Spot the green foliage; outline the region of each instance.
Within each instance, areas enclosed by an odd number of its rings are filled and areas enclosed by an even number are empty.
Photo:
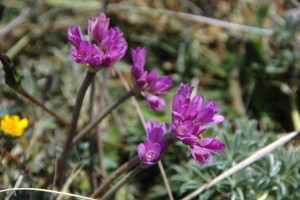
[[[300,179],[299,173],[300,163],[300,154],[299,147],[289,146],[278,149],[264,157],[237,173],[220,182],[216,185],[210,188],[199,196],[200,200],[209,199],[257,199],[263,195],[267,195],[267,199],[288,199],[292,200],[300,197],[299,183]],[[210,166],[197,165],[193,159],[189,160],[185,165],[177,165],[173,167],[174,175],[170,178],[176,184],[172,185],[173,191],[183,196],[209,182],[214,178],[226,170],[240,162],[249,156],[254,152],[270,143],[276,139],[274,134],[260,131],[257,128],[257,120],[236,120],[233,125],[226,123],[222,128],[222,130],[218,130],[219,139],[227,145],[227,148],[217,160]]]

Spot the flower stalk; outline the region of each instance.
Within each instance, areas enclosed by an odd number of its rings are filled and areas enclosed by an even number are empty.
[[[3,65],[3,67],[5,74],[5,82],[8,86],[19,94],[21,95],[37,106],[41,108],[48,113],[57,120],[64,125],[68,125],[68,122],[64,119],[49,109],[42,103],[34,97],[29,94],[23,89],[21,85],[22,77],[16,70],[14,65],[10,58],[7,55],[0,53],[0,59]]]
[[[124,173],[127,171],[128,171],[138,164],[139,162],[140,164],[140,160],[138,156],[135,156],[135,157],[131,159],[125,163],[116,170],[111,175],[110,177],[103,181],[103,182],[94,192],[91,196],[92,198],[96,198],[101,197],[114,181]],[[173,136],[170,136],[166,138],[167,143],[170,145],[171,145],[178,140]],[[145,169],[152,165],[146,165],[145,167],[144,163],[142,169]]]
[[[135,157],[125,163],[121,166],[115,171],[113,173],[110,177],[103,181],[101,185],[97,188],[91,196],[93,198],[97,198],[103,195],[104,193],[116,179],[120,176],[125,172],[130,170],[131,169],[140,162],[138,156],[135,156]]]
[[[76,144],[79,140],[87,134],[94,128],[96,127],[98,123],[99,123],[113,110],[126,100],[132,96],[135,95],[135,90],[131,90],[128,92],[123,96],[119,99],[114,102],[108,107],[95,117],[95,119],[91,122],[82,130],[75,136],[73,140],[72,145]]]
[[[72,140],[75,134],[76,129],[83,100],[86,92],[90,84],[91,84],[95,77],[95,73],[90,71],[87,71],[85,78],[81,86],[77,95],[75,106],[73,111],[72,118],[67,136],[67,139],[64,146],[64,150],[60,159],[59,158],[58,167],[58,174],[57,178],[58,182],[58,185],[61,185],[63,180],[65,176],[66,165],[69,153],[71,149],[72,145]]]
[[[122,186],[129,181],[134,177],[140,172],[144,169],[140,166],[142,165],[139,165],[137,166],[130,172],[125,176],[116,184],[105,193],[101,199],[102,200],[106,200],[111,198],[111,197],[116,191],[117,190]]]

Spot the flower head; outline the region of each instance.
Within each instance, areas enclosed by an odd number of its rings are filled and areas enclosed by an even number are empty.
[[[159,124],[157,121],[153,123],[149,120],[147,123],[147,129],[146,134],[147,132],[147,138],[144,142],[139,144],[138,147],[138,154],[139,158],[143,163],[148,164],[153,164],[157,163],[160,159],[161,156],[168,146],[168,144],[165,138],[168,128],[168,124]]]
[[[218,156],[221,155],[217,152],[224,151],[226,147],[224,143],[215,139],[216,136],[213,136],[205,138],[199,140],[198,144],[191,147],[191,151],[192,155],[196,161],[198,163],[210,165],[213,161],[213,157],[211,153],[213,153]]]
[[[166,104],[165,100],[159,95],[168,93],[166,90],[172,87],[173,83],[172,84],[172,79],[170,76],[166,76],[158,77],[157,72],[157,70],[153,70],[149,72],[145,71],[144,68],[146,61],[147,53],[145,49],[146,48],[139,47],[135,49],[131,49],[133,64],[132,71],[131,71],[134,82],[138,89],[144,93],[150,109],[153,110],[161,110],[165,109],[166,105]]]
[[[88,34],[91,40],[92,42],[93,40],[96,44],[100,44],[103,39],[105,36],[109,26],[110,20],[108,17],[107,19],[104,13],[101,13],[98,17],[94,18],[88,20]]]
[[[176,137],[182,140],[185,139],[182,137],[189,137],[198,136],[207,129],[202,126],[204,126],[221,122],[225,120],[224,116],[218,114],[218,105],[213,103],[214,102],[212,99],[206,102],[204,100],[204,96],[200,95],[191,98],[191,94],[194,88],[193,88],[186,84],[181,84],[173,100],[172,105],[172,132],[175,133]],[[187,134],[186,130],[190,130]],[[184,130],[184,135],[182,130]]]
[[[84,41],[84,39],[81,29],[81,27],[69,27],[68,32],[68,39],[71,44],[76,47],[80,45],[81,41]]]
[[[81,64],[86,63],[90,66],[93,71],[101,69],[103,67],[109,67],[115,62],[121,59],[124,55],[127,49],[128,44],[126,42],[120,29],[116,27],[112,28],[109,28],[109,18],[106,18],[105,14],[101,13],[97,18],[90,19],[88,22],[88,34],[92,42],[85,40],[82,34],[80,27],[69,27],[68,32],[68,38],[70,42],[76,48],[72,51],[71,56],[74,61]]]
[[[1,120],[0,126],[0,130],[4,132],[5,134],[9,134],[13,136],[21,136],[24,132],[26,128],[28,125],[28,120],[25,118],[20,120],[19,116],[15,115],[9,116],[10,115],[5,115]]]
[[[194,96],[192,99],[191,95],[194,88],[189,86],[188,84],[181,84],[173,100],[172,105],[172,133],[174,133],[175,137],[182,141],[185,144],[191,146],[191,152],[197,163],[207,164],[212,162],[213,158],[211,152],[219,156],[218,152],[225,150],[225,145],[221,142],[215,139],[216,136],[206,138],[202,138],[201,134],[206,130],[206,125],[216,124],[225,120],[224,116],[218,114],[218,105],[214,104],[214,100],[208,100],[206,103],[202,95]]]

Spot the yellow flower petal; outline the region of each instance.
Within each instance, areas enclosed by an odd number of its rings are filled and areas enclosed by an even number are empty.
[[[0,131],[1,129],[4,133],[13,135],[14,136],[19,136],[23,135],[24,132],[29,123],[27,119],[25,118],[21,120],[20,121],[20,117],[16,115],[8,116],[10,115],[5,115],[1,120],[0,127]]]
[[[18,123],[19,127],[26,128],[28,125],[29,121],[25,118],[26,119],[23,119],[19,122]]]

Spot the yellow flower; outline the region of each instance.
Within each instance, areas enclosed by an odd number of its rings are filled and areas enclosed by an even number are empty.
[[[10,115],[5,115],[1,120],[0,126],[0,130],[7,134],[11,134],[13,136],[21,136],[24,132],[24,131],[28,125],[29,121],[25,118],[21,120],[20,121],[20,117],[16,115],[8,116]]]

